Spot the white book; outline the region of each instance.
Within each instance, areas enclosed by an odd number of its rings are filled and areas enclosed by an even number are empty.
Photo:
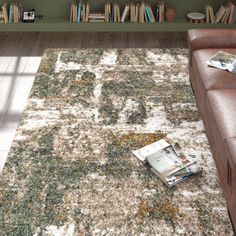
[[[226,8],[226,9],[225,13],[220,22],[223,23],[227,23],[227,21],[229,17],[231,10],[231,6],[230,8]]]
[[[12,23],[13,21],[13,2],[10,6],[9,13],[9,22]]]
[[[206,23],[209,23],[210,21],[210,15],[209,8],[209,4],[206,4],[205,7]]]
[[[210,23],[214,23],[215,22],[215,18],[213,9],[211,5],[208,6],[209,10],[209,12],[210,16],[209,14],[210,18]]]
[[[127,5],[129,4],[125,5],[125,8],[121,17],[121,21],[120,19],[121,22],[125,22],[125,19],[129,11],[129,5]]]
[[[226,9],[222,4],[215,16],[215,20],[214,23],[219,23],[220,21],[223,17],[225,13]]]

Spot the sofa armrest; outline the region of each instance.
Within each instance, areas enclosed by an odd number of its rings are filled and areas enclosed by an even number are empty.
[[[194,29],[188,31],[187,37],[189,49],[189,62],[191,66],[192,58],[192,54],[194,50],[210,48],[236,48],[236,29]]]

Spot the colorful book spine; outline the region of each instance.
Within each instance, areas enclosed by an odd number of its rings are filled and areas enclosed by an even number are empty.
[[[153,22],[155,22],[155,17],[152,10],[151,6],[149,4],[148,8],[151,16],[151,22],[155,23]]]
[[[159,7],[157,3],[156,14],[156,21],[159,22]]]
[[[11,4],[9,10],[9,22],[13,22],[13,4]]]
[[[2,10],[4,19],[4,23],[8,23],[9,17],[8,16],[7,3],[8,2],[5,2],[2,7]]]
[[[149,11],[149,7],[147,6],[145,6],[145,8],[148,19],[149,22],[153,22],[152,21],[151,15]]]
[[[77,17],[77,22],[80,23],[81,15],[81,3],[79,3],[77,7],[78,7],[77,12],[78,10]]]

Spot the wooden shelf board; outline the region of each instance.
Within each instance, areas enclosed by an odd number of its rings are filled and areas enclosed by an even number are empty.
[[[188,29],[199,28],[236,28],[236,23],[232,24],[217,24],[201,23],[197,24],[189,23],[185,21],[178,21],[171,23],[163,22],[165,23],[69,23],[68,21],[56,20],[45,20],[32,23],[14,23],[0,24],[0,31],[36,31],[45,32],[49,31],[60,32],[78,31],[87,32],[151,32],[164,31],[168,32],[181,31],[187,31]]]

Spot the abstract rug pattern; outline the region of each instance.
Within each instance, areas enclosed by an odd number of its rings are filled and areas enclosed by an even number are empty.
[[[202,122],[199,116],[188,78],[187,49],[47,49],[44,55],[29,98],[4,169],[0,176],[0,235],[137,235],[232,235],[232,231],[216,170],[207,141]],[[131,151],[158,140],[164,138],[173,143],[178,142],[185,152],[195,155],[204,170],[202,175],[193,177],[173,188],[169,189],[132,155]]]

